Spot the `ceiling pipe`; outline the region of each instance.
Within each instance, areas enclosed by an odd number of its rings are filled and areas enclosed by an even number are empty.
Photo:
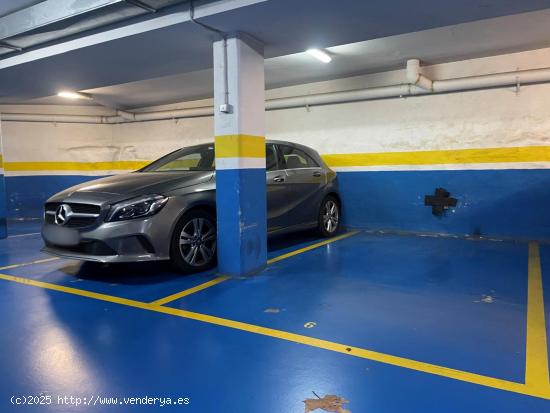
[[[214,107],[198,107],[196,108],[192,108],[169,111],[153,112],[135,113],[135,121],[147,121],[168,119],[189,118],[195,117],[214,116]]]
[[[512,72],[482,75],[442,80],[431,80],[420,72],[420,59],[409,59],[407,63],[406,71],[407,79],[410,84],[435,93],[442,93],[512,86],[518,86],[521,84],[545,83],[550,81],[550,68],[535,69]]]
[[[432,91],[433,89],[433,81],[424,75],[420,73],[420,59],[408,59],[406,66],[406,77],[409,84],[413,85],[425,90]]]
[[[120,110],[117,110],[116,112],[118,116],[127,121],[135,121],[135,115],[134,113]],[[108,117],[109,120],[112,117]],[[109,123],[111,123],[110,121]]]
[[[456,92],[457,91],[482,89],[502,87],[517,86],[525,84],[547,83],[550,82],[550,68],[526,70],[512,72],[492,74],[450,79],[442,80],[435,80],[433,83],[433,89],[434,93]]]
[[[387,98],[393,97],[408,96],[422,92],[413,91],[413,86],[406,84],[387,86],[372,88],[347,91],[308,95],[266,100],[266,110],[273,110],[322,105],[341,103],[346,103]]]
[[[0,118],[3,121],[35,122],[71,123],[90,123],[95,124],[110,123],[114,123],[114,118],[122,119],[118,117],[112,116],[77,115],[67,115],[45,114],[12,113],[1,113]],[[112,121],[108,121],[110,117]]]
[[[135,122],[161,120],[211,116],[215,113],[213,107],[196,107],[198,108],[181,109],[168,111],[146,112],[138,113],[122,111],[118,110],[116,115],[108,116],[86,115],[64,115],[42,114],[10,113],[4,113],[0,114],[0,120],[5,121],[34,122],[72,123],[110,124]]]
[[[431,80],[420,73],[419,60],[412,59],[407,62],[407,79],[408,83],[364,89],[271,99],[266,101],[266,110],[275,110],[372,100],[381,99],[455,92],[542,83],[550,83],[550,68],[536,69],[442,80]],[[214,108],[210,106],[174,110],[150,112],[130,112],[118,110],[114,116],[71,115],[26,114],[22,113],[7,113],[1,114],[1,119],[7,121],[85,123],[111,124],[211,116],[214,114]]]

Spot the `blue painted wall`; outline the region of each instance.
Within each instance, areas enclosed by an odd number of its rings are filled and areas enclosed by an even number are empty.
[[[7,176],[6,180],[8,218],[31,218],[42,217],[43,211],[43,204],[52,195],[62,190],[89,180],[99,178],[99,176],[65,175],[46,175],[42,176]]]
[[[350,226],[377,229],[389,229],[460,234],[476,234],[531,239],[550,239],[550,170],[466,170],[464,171],[395,171],[373,172],[342,172],[338,174],[343,198],[345,222]],[[433,194],[436,187],[444,187],[459,201],[457,207],[440,218],[432,215],[430,207],[424,206],[424,195]]]
[[[6,197],[6,192],[4,175],[0,173],[0,239],[7,237],[7,229],[6,220],[7,216]]]
[[[473,170],[469,171],[395,171],[373,172],[338,172],[344,207],[344,220],[347,225],[361,228],[435,232],[458,234],[474,234],[550,240],[550,170]],[[8,217],[41,217],[43,201],[60,190],[98,177],[82,176],[27,176],[23,177],[6,177]],[[436,187],[445,187],[459,202],[453,213],[449,210],[443,218],[433,216],[429,207],[424,206],[424,195],[431,194]]]

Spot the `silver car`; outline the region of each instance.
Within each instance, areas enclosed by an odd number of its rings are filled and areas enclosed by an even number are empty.
[[[215,163],[214,144],[204,144],[176,150],[138,171],[94,180],[65,190],[48,199],[45,206],[42,234],[45,244],[43,251],[53,255],[74,259],[107,263],[164,260],[170,260],[177,270],[183,272],[202,271],[214,265],[216,258],[216,236]],[[335,172],[329,169],[315,150],[301,145],[279,141],[266,141],[268,228],[269,234],[314,228],[323,236],[333,236],[340,227],[341,204]]]

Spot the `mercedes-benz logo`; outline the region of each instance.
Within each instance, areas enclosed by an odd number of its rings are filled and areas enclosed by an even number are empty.
[[[72,210],[70,206],[66,204],[62,204],[56,209],[54,219],[55,224],[60,225],[60,226],[65,225],[68,221],[72,212]]]

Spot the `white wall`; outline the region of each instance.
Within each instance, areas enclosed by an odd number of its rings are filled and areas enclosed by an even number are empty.
[[[267,112],[267,137],[301,142],[316,148],[322,153],[376,152],[513,146],[548,145],[550,141],[550,85],[522,86],[519,92],[512,88],[374,101]],[[39,161],[82,161],[149,160],[182,146],[213,140],[213,118],[200,118],[111,125],[2,122],[6,162]],[[523,69],[550,67],[550,49],[539,50],[425,67],[424,71],[435,79],[440,79]],[[396,71],[271,90],[266,93],[268,98],[370,87],[405,82],[404,70]],[[28,107],[0,106],[0,112],[97,113],[103,109],[85,107]],[[208,100],[153,108],[157,110],[209,104]]]
[[[505,89],[365,102],[345,104],[294,110],[285,110],[269,113],[267,133],[270,138],[296,140],[316,148],[323,153],[381,152],[517,146],[544,145],[550,143],[550,85],[525,86],[517,96],[514,91]]]

